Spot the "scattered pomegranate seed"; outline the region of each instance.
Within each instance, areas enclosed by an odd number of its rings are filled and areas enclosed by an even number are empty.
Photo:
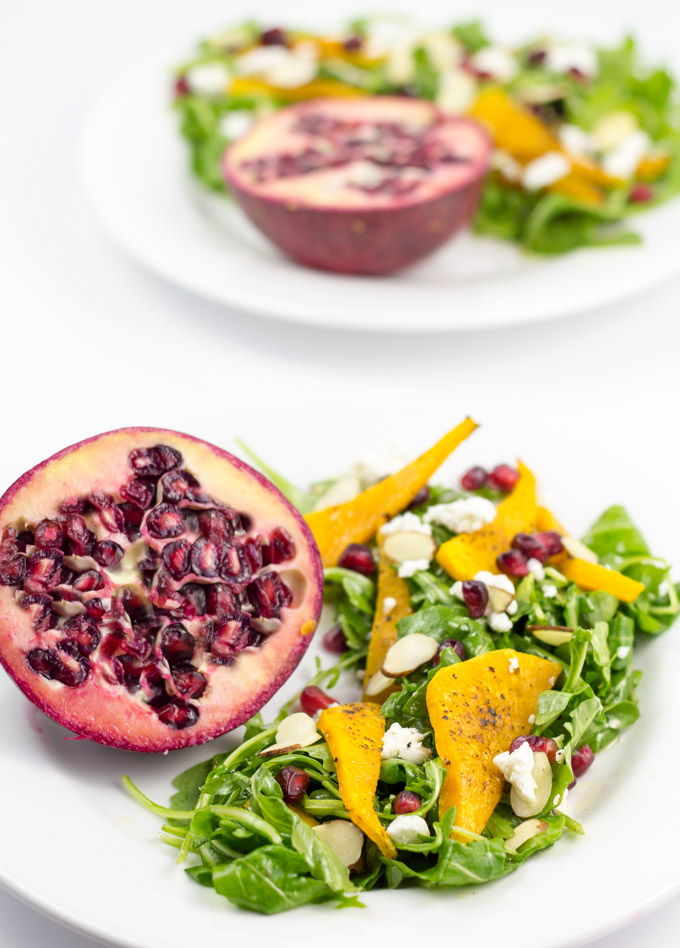
[[[492,472],[488,475],[487,482],[488,487],[508,493],[512,491],[519,478],[519,472],[515,469],[506,464],[500,464],[495,467]]]
[[[465,603],[470,613],[471,618],[478,619],[484,616],[488,603],[488,590],[485,584],[476,580],[468,580],[462,583],[462,590]]]
[[[467,652],[463,643],[456,639],[445,639],[439,646],[432,663],[433,667],[435,667],[440,663],[442,651],[446,648],[452,648],[461,661],[465,661],[467,658]]]
[[[532,558],[539,560],[542,563],[546,563],[550,555],[548,550],[535,534],[519,533],[513,539],[511,543],[512,549],[521,551],[527,559]]]
[[[351,52],[356,51],[362,48],[363,44],[363,39],[360,35],[351,36],[344,40],[343,44],[343,48],[347,51]]]
[[[286,35],[283,29],[279,28],[271,28],[261,33],[260,40],[260,44],[264,46],[278,45],[287,46],[288,42]]]
[[[544,531],[534,534],[534,537],[547,549],[549,558],[562,552],[563,552],[563,546],[560,534],[555,531]]]
[[[297,803],[304,795],[308,787],[310,778],[308,774],[302,769],[292,766],[286,766],[280,770],[276,776],[276,780],[282,788],[284,802],[289,803]]]
[[[481,466],[474,466],[467,471],[461,478],[460,482],[462,489],[470,491],[478,490],[486,484],[488,476],[488,472]]]
[[[326,650],[333,653],[338,654],[346,652],[349,648],[341,625],[337,623],[323,636],[323,645]]]
[[[36,546],[41,549],[58,548],[62,545],[64,538],[64,533],[62,524],[56,521],[46,519],[39,522],[35,529],[34,541]]]
[[[369,547],[362,544],[350,544],[341,555],[338,561],[340,567],[358,572],[366,576],[372,576],[376,569],[376,564],[372,552]]]
[[[572,754],[571,768],[575,778],[580,778],[589,768],[594,760],[595,756],[590,746],[587,743]]]
[[[523,743],[528,743],[534,752],[542,752],[546,754],[551,763],[555,762],[558,745],[552,738],[536,735],[524,735],[514,739],[510,746],[510,752],[515,752]]]
[[[411,813],[419,809],[422,804],[421,797],[415,792],[407,790],[402,790],[395,798],[392,805],[392,809],[394,813],[399,815]]]
[[[302,690],[300,697],[300,704],[303,711],[312,717],[318,712],[335,704],[335,700],[321,690],[316,686],[309,686]]]
[[[507,575],[515,577],[523,577],[528,575],[529,570],[526,556],[520,550],[510,550],[499,555],[496,562],[499,570]]]
[[[187,95],[190,93],[190,89],[189,84],[185,76],[181,76],[176,79],[174,86],[174,92],[176,97],[182,97]]]
[[[654,196],[654,191],[648,184],[639,183],[634,185],[629,194],[629,203],[646,203],[652,200]]]
[[[532,66],[536,66],[541,64],[545,59],[547,55],[545,49],[534,49],[530,54],[528,58],[528,64]]]
[[[426,485],[418,491],[413,498],[407,509],[410,510],[427,502],[430,494],[430,489],[428,485]]]
[[[576,67],[573,67],[568,70],[568,75],[572,78],[579,82],[584,84],[588,82],[589,80],[588,76]]]

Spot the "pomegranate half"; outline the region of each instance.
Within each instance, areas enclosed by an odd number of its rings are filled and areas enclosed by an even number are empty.
[[[139,751],[161,751],[202,743],[238,726],[260,709],[292,673],[310,642],[321,611],[323,577],[318,549],[303,519],[270,482],[232,455],[199,439],[164,429],[128,428],[100,435],[67,448],[22,476],[0,500],[0,661],[26,696],[51,717],[78,734],[104,744]]]
[[[287,255],[306,265],[338,272],[379,275],[395,271],[431,253],[470,221],[480,201],[492,144],[484,130],[471,119],[443,116],[430,101],[397,97],[378,96],[343,99],[317,99],[288,107],[260,120],[247,135],[226,150],[222,165],[226,182],[251,221]]]

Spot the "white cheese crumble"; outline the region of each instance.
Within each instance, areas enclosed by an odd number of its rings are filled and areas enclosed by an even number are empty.
[[[506,751],[494,757],[493,762],[507,780],[515,789],[522,799],[528,803],[534,803],[537,784],[533,776],[534,758],[534,753],[528,742],[524,742],[513,752]]]
[[[513,656],[509,661],[509,672],[512,673],[519,670],[519,661],[517,657]]]
[[[549,583],[547,583],[542,586],[542,590],[543,594],[546,598],[554,598],[557,596],[558,590],[556,585]]]
[[[493,522],[496,516],[496,507],[491,501],[480,497],[470,497],[456,500],[450,503],[431,506],[425,513],[424,519],[426,524],[437,523],[443,525],[456,534],[465,533],[472,533]]]
[[[506,608],[506,613],[511,616],[516,614],[518,610],[518,604],[515,598]]]
[[[574,44],[554,44],[547,49],[544,64],[545,68],[551,71],[559,73],[567,73],[571,70],[576,70],[589,78],[597,74],[598,67],[596,52],[591,47]]]
[[[383,601],[383,612],[384,616],[388,617],[397,604],[397,600],[393,597],[387,596]]]
[[[487,618],[488,625],[493,631],[501,633],[508,632],[512,629],[512,623],[506,612],[497,613],[491,612]]]
[[[532,557],[527,560],[527,567],[537,580],[542,581],[545,577],[544,565],[537,559]]]
[[[255,121],[255,117],[253,113],[244,109],[230,111],[224,114],[219,121],[219,129],[222,135],[230,140],[235,140],[244,136],[250,129]]]
[[[522,166],[509,152],[499,149],[494,151],[492,159],[492,166],[504,176],[508,181],[515,182],[520,181],[523,171]]]
[[[526,190],[535,191],[555,183],[567,175],[571,168],[571,164],[565,156],[558,152],[547,152],[528,163],[524,168],[522,176],[522,184]]]
[[[559,764],[563,762],[565,754],[565,750],[559,747],[555,754],[555,762]]]
[[[396,844],[409,844],[418,842],[420,836],[430,836],[429,826],[424,818],[416,814],[401,814],[392,821],[387,829],[387,833]]]
[[[421,744],[425,736],[415,728],[404,727],[395,722],[384,734],[382,746],[381,757],[384,760],[396,758],[418,765],[423,764],[430,756],[431,752]]]
[[[518,71],[518,66],[515,56],[507,49],[497,46],[488,46],[474,54],[471,61],[474,68],[477,72],[486,74],[502,82],[508,82],[516,76]]]
[[[568,123],[561,125],[558,131],[558,136],[561,144],[569,153],[577,157],[582,157],[592,155],[596,150],[596,144],[592,135],[578,126]]]
[[[630,652],[630,646],[620,646],[617,650],[616,655],[618,659],[625,659]]]
[[[401,563],[398,568],[398,576],[401,578],[411,578],[416,572],[429,570],[430,560],[423,558],[414,560],[407,560]]]
[[[475,99],[477,92],[477,83],[474,77],[462,69],[455,69],[440,73],[436,97],[436,103],[441,110],[448,114],[460,114],[466,111]]]
[[[464,597],[462,589],[462,581],[456,581],[450,589],[451,594],[456,598],[464,602]]]
[[[555,682],[555,677],[551,677],[549,680],[549,686],[552,688],[554,686]]]
[[[421,46],[425,49],[429,61],[436,71],[441,74],[460,66],[465,54],[461,43],[452,35],[444,31],[437,31],[424,35],[421,40]]]
[[[292,49],[278,45],[253,48],[237,58],[235,67],[241,75],[258,77],[271,84],[280,88],[297,88],[309,82],[317,75],[319,50],[315,43],[299,43]]]
[[[636,130],[627,135],[619,144],[605,155],[602,162],[603,169],[608,174],[618,178],[627,179],[633,176],[638,166],[652,146],[648,135],[643,130]]]
[[[489,571],[480,571],[473,576],[475,580],[482,582],[488,586],[493,586],[497,588],[502,589],[510,593],[515,594],[515,587],[509,577],[504,574],[494,574]]]
[[[534,724],[536,720],[536,716],[535,714],[531,714],[528,719],[528,723],[532,725]]]
[[[400,532],[418,532],[430,536],[432,535],[432,530],[429,523],[425,523],[413,512],[408,511],[395,517],[383,525],[380,529],[381,535],[387,535]]]
[[[198,65],[190,69],[186,77],[191,93],[208,97],[215,97],[225,94],[230,80],[230,74],[227,67],[220,63],[207,63]]]

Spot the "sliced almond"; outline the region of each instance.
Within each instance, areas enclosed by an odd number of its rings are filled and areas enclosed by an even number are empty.
[[[350,821],[342,819],[327,821],[311,828],[335,854],[345,867],[351,867],[357,863],[361,857],[364,840],[364,835],[361,830]]]
[[[86,608],[84,604],[78,601],[58,600],[53,603],[52,608],[54,612],[64,617],[69,618],[82,614],[86,612]]]
[[[544,643],[556,647],[568,643],[574,635],[573,630],[567,627],[551,626],[528,626],[528,630],[532,633],[535,638]]]
[[[579,540],[570,536],[562,536],[562,544],[567,553],[572,557],[581,559],[587,562],[595,564],[599,563],[599,558],[591,549],[586,546]]]
[[[301,745],[297,744],[292,744],[286,745],[277,743],[259,752],[258,756],[265,758],[276,756],[280,754],[293,752],[293,751],[301,749]]]
[[[504,589],[491,585],[487,585],[489,601],[492,611],[497,613],[505,611],[515,597],[514,594]]]
[[[591,133],[599,151],[609,151],[618,145],[639,127],[636,117],[630,112],[625,110],[618,110],[603,115],[594,125]]]
[[[436,551],[436,544],[433,538],[425,533],[413,531],[399,531],[387,535],[382,544],[382,551],[387,558],[396,564],[420,559],[431,560]]]
[[[365,683],[364,693],[366,697],[375,697],[393,685],[393,679],[386,676],[380,671],[378,671]]]
[[[516,852],[524,843],[547,830],[548,824],[544,821],[537,819],[529,819],[519,824],[510,838],[505,840],[504,844],[506,851],[512,852]]]
[[[395,678],[407,675],[425,663],[432,660],[438,649],[438,644],[435,639],[422,633],[413,633],[398,640],[386,653],[381,670],[382,674],[390,678]]]
[[[318,730],[313,718],[304,712],[297,712],[287,716],[280,724],[276,733],[276,744],[281,745],[289,745],[296,744],[302,747],[308,746],[315,743],[321,739],[321,735]]]
[[[543,810],[550,798],[552,790],[552,769],[547,755],[542,752],[534,752],[534,763],[532,775],[536,784],[535,797],[533,802],[525,800],[513,785],[510,796],[511,806],[516,815],[522,818],[534,817]]]

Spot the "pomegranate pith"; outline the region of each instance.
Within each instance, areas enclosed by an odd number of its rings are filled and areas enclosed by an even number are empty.
[[[165,750],[204,742],[239,725],[259,709],[291,674],[308,645],[321,609],[322,572],[317,548],[301,517],[269,482],[230,454],[197,439],[166,430],[138,428],[114,431],[66,449],[20,478],[0,500],[0,661],[21,689],[38,707],[76,733],[106,744],[141,751]],[[264,565],[263,549],[276,550]]]

